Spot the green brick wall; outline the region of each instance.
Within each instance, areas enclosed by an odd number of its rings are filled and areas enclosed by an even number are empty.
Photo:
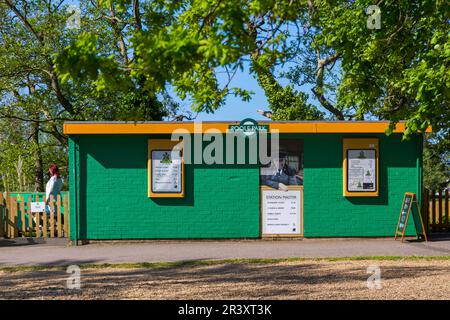
[[[75,239],[75,229],[79,230],[77,239],[130,239],[153,238],[254,238],[260,236],[260,213],[259,168],[255,165],[214,165],[185,165],[185,180],[186,196],[182,199],[150,199],[147,195],[147,147],[148,135],[81,135],[70,137],[69,144],[70,175],[77,179],[70,179],[71,212],[78,212],[71,215],[71,239]],[[282,137],[304,139],[304,237],[381,236],[390,236],[394,234],[403,195],[406,191],[418,193],[420,189],[421,151],[421,141],[419,136],[402,143],[400,135],[385,136],[378,135],[296,134]],[[342,193],[342,138],[347,137],[366,137],[380,137],[380,196],[375,198],[343,198]],[[414,234],[411,223],[406,233]]]
[[[304,167],[304,237],[373,236],[392,236],[395,231],[404,192],[414,192],[420,195],[419,178],[419,169],[421,165],[421,140],[419,136],[415,137],[408,141],[402,142],[401,135],[397,134],[388,137],[382,134],[378,135],[351,135],[322,134],[320,135],[304,136]],[[380,142],[379,171],[379,183],[380,197],[343,197],[342,141],[343,137],[378,137]],[[406,234],[415,234],[410,222]]]
[[[77,168],[73,176],[77,176],[77,181],[71,181],[71,190],[77,189],[76,193],[71,192],[71,203],[75,203],[79,208],[72,207],[72,212],[78,211],[78,221],[73,220],[71,226],[78,222],[80,232],[78,238],[83,239],[200,238],[228,238],[259,237],[260,222],[259,213],[259,175],[257,166],[226,166],[185,165],[185,198],[152,199],[147,197],[147,142],[150,137],[145,135],[111,136],[93,135],[91,136],[79,136],[71,140],[70,147],[71,170]],[[76,236],[71,232],[72,239]]]

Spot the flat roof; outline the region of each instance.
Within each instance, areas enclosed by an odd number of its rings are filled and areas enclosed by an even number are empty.
[[[204,133],[208,132],[213,133],[217,132],[226,133],[230,125],[239,125],[241,121],[204,121],[200,122],[188,121],[139,121],[135,122],[131,121],[70,121],[63,124],[64,133],[69,135],[88,134],[172,134],[174,130],[181,129],[186,130],[190,133]],[[269,130],[279,130],[280,133],[384,133],[389,125],[389,121],[260,121],[257,125],[269,125]],[[402,121],[396,124],[395,133],[401,133],[405,131],[405,122]],[[431,126],[427,128],[426,132],[432,132]]]

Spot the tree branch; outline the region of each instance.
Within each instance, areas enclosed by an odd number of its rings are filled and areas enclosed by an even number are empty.
[[[135,19],[136,25],[136,29],[137,31],[141,31],[142,29],[142,24],[140,16],[139,5],[139,0],[133,0],[133,14]]]
[[[117,24],[117,18],[115,12],[114,7],[111,5],[109,9],[110,13],[111,16],[107,18],[111,18],[110,21],[111,24],[113,29],[114,29],[114,33],[118,39],[120,49],[120,53],[124,61],[124,66],[128,66],[129,62],[126,45],[123,36],[121,32],[124,28],[120,29]]]
[[[324,59],[321,59],[319,50],[316,50],[317,60],[316,83],[315,87],[311,89],[311,90],[319,101],[323,107],[336,116],[337,119],[341,120],[345,120],[343,113],[332,105],[326,98],[323,92],[324,82],[324,69],[328,64],[333,63],[340,58],[340,53],[336,53]]]
[[[16,7],[10,0],[5,0],[5,2],[10,9],[13,10],[17,17],[23,22],[25,26],[37,39],[42,45],[43,41],[43,37],[34,29],[26,18]]]
[[[52,125],[52,130],[45,130],[41,128],[40,129],[41,132],[45,133],[50,134],[62,144],[60,145],[67,146],[68,139],[67,136],[66,136],[59,132],[56,125]]]
[[[209,19],[212,15],[217,9],[220,5],[221,4],[221,0],[218,0],[214,5],[202,20],[202,23],[199,29],[198,34],[199,32],[200,34],[204,27],[207,23]]]

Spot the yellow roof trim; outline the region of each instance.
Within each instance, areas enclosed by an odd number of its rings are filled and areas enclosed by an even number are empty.
[[[196,123],[192,122],[140,122],[136,123],[130,122],[68,122],[64,123],[64,133],[69,135],[86,134],[172,134],[175,129],[184,129],[191,133],[203,133],[213,129],[218,130],[223,133],[227,132],[229,125],[240,123],[231,121],[229,122],[201,122]],[[311,122],[276,122],[266,121],[257,123],[261,125],[269,125],[270,131],[279,130],[279,133],[384,133],[388,127],[389,122],[385,121],[373,122],[357,122],[345,121],[327,122],[323,121]],[[405,129],[405,123],[401,122],[396,125],[395,133],[402,133]],[[425,131],[431,133],[431,126]]]

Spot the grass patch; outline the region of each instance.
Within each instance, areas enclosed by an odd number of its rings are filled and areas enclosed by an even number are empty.
[[[103,269],[107,268],[118,269],[157,269],[178,268],[194,266],[202,266],[222,264],[273,264],[285,262],[305,261],[326,262],[349,261],[363,261],[367,260],[384,261],[443,261],[450,260],[450,256],[359,256],[355,257],[338,257],[316,258],[283,258],[271,259],[257,258],[249,259],[245,258],[239,259],[207,260],[188,260],[172,262],[154,262],[132,263],[116,263],[90,264],[79,264],[80,269]],[[0,271],[9,272],[29,271],[50,270],[66,270],[68,265],[54,266],[36,265],[38,266],[22,266],[0,267]]]

